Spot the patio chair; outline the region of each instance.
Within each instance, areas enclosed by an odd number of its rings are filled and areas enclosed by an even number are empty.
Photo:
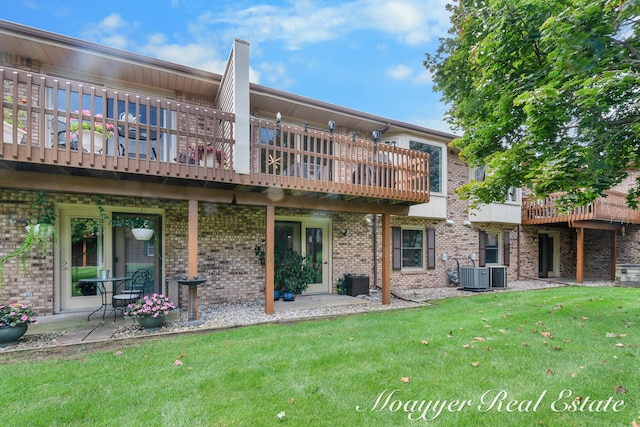
[[[116,310],[124,310],[128,304],[135,302],[144,296],[146,284],[150,281],[151,275],[149,271],[145,269],[141,269],[134,272],[130,281],[124,284],[123,289],[116,289],[113,294],[112,301],[113,308]]]

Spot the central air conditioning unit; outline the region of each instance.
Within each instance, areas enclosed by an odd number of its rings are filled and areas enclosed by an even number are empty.
[[[490,286],[494,288],[507,288],[507,267],[501,266],[497,266],[495,267],[490,267]]]
[[[460,267],[460,284],[463,288],[472,289],[485,289],[489,288],[489,267]]]

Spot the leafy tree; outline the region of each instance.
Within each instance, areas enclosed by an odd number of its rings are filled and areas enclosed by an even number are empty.
[[[472,166],[485,166],[488,174],[483,182],[471,181],[457,191],[473,205],[504,200],[508,188],[513,186],[529,188],[534,195],[542,197],[557,191],[568,192],[566,201],[575,206],[589,203],[628,176],[628,171],[640,165],[640,0],[460,0],[449,6],[452,26],[435,55],[428,55],[424,63],[434,74],[435,89],[443,93],[443,100],[448,104],[447,118],[452,126],[464,135],[452,143],[461,150],[461,156]],[[640,194],[639,182],[627,201],[634,207]]]

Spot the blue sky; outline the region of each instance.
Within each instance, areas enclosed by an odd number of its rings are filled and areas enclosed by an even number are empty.
[[[440,101],[441,95],[433,91],[430,73],[422,66],[425,52],[434,53],[439,44],[439,38],[447,35],[450,17],[444,6],[450,0],[355,0],[351,1],[313,0],[280,1],[272,0],[166,0],[144,1],[139,0],[94,2],[67,0],[16,0],[13,8],[3,7],[0,13],[2,19],[222,74],[234,37],[250,42],[251,80],[255,83],[350,108],[443,131],[451,132],[444,118],[444,106]]]

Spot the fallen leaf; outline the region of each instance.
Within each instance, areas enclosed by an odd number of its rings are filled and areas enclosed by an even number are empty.
[[[614,338],[618,337],[618,334],[616,333],[607,332],[605,336],[608,338]]]
[[[177,360],[174,362],[174,366],[182,366],[183,364],[183,362],[179,360]]]
[[[485,341],[486,340],[482,337],[474,337],[473,340],[483,342],[481,341]]]
[[[558,351],[562,351],[562,348],[555,346],[554,345],[553,350]]]
[[[116,356],[119,356],[123,354],[122,351],[117,351],[113,354]]]
[[[481,364],[479,362],[475,361],[476,362],[472,362],[471,365],[475,367],[477,367]]]
[[[590,320],[589,319],[589,318],[584,316],[583,316],[580,318],[584,321]]]
[[[548,338],[553,339],[553,336],[551,332],[541,332],[541,335],[544,337]]]
[[[423,345],[427,345],[430,343],[426,340],[422,340],[421,342]]]
[[[290,399],[290,404],[294,404],[295,403],[295,399],[296,398],[292,397]]]
[[[180,354],[179,359],[180,359],[186,356],[184,353],[182,354]]]
[[[618,347],[624,347],[624,344],[622,343],[616,343],[615,346]]]
[[[492,351],[493,350],[492,347],[487,347],[487,351]]]
[[[573,373],[572,372],[571,377],[575,378],[577,375],[578,374]]]
[[[568,339],[564,339],[563,342],[565,343],[569,343],[572,342]]]
[[[523,345],[521,346],[528,347],[529,345],[529,344],[525,342],[520,343]]]
[[[547,369],[546,373],[549,375],[554,375],[554,373],[551,369]]]
[[[409,383],[410,382],[410,378],[408,377],[402,377],[401,380],[401,382],[405,383]]]
[[[615,390],[617,393],[626,394],[627,392],[627,390],[621,386],[617,386],[616,385]]]
[[[465,344],[464,346],[463,344],[463,348],[465,348],[465,349],[470,347],[469,344]]]

